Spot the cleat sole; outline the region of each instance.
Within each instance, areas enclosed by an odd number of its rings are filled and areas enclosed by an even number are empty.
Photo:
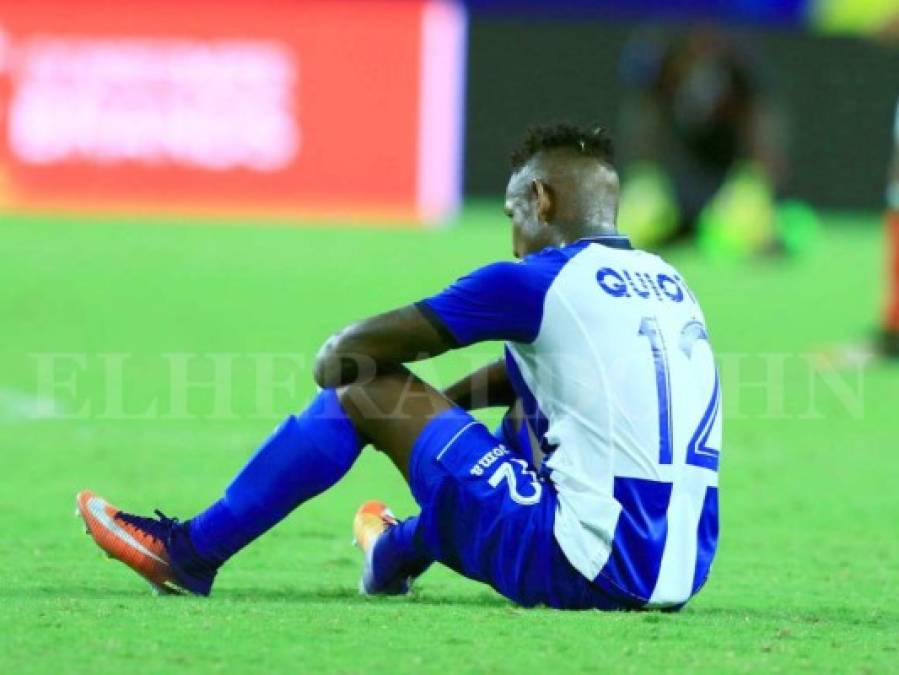
[[[158,597],[186,595],[183,591],[164,585],[149,581],[147,581],[154,595]]]

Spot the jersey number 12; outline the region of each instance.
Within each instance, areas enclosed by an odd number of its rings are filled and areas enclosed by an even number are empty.
[[[655,369],[659,416],[659,464],[673,464],[673,430],[671,407],[671,391],[666,344],[656,317],[643,317],[638,334],[647,337],[651,347]],[[696,429],[689,440],[686,453],[686,464],[717,471],[719,462],[719,450],[708,445],[713,426],[720,410],[720,382],[716,368],[714,383],[711,398]],[[700,321],[693,320],[686,323],[680,333],[679,347],[687,359],[691,359],[694,345],[700,340],[708,341],[708,334],[704,325]]]

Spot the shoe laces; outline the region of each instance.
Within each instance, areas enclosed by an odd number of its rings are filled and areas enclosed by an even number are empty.
[[[166,543],[170,540],[173,532],[179,524],[178,518],[170,518],[158,509],[154,510],[155,517],[147,517],[121,511],[115,516],[132,525],[156,540]]]

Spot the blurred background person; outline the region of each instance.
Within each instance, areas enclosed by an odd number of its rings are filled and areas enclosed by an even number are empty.
[[[885,266],[884,271],[885,289],[882,313],[879,318],[875,339],[842,347],[825,356],[834,363],[848,365],[868,362],[879,359],[899,360],[899,101],[897,99],[892,128],[892,153],[887,175],[883,221],[884,231]],[[862,13],[857,13],[854,7],[846,7],[834,2],[828,19],[839,27],[847,25],[868,30],[872,33],[874,40],[886,50],[894,52],[899,42],[899,10],[891,14],[883,7],[861,7]]]
[[[798,207],[794,202],[779,219],[775,210],[775,198],[782,193],[789,170],[783,119],[757,60],[725,32],[709,27],[700,27],[670,36],[655,31],[638,33],[623,52],[619,71],[629,93],[622,107],[620,126],[627,169],[621,207],[621,225],[639,245],[650,248],[698,234],[704,247],[712,252],[740,254],[797,244],[784,233],[784,216],[795,215]]]
[[[897,102],[895,122],[893,132],[893,154],[887,191],[887,206],[885,216],[885,222],[887,238],[887,297],[882,326],[882,337],[879,350],[888,357],[899,358],[899,102]],[[895,24],[899,29],[899,19]]]
[[[899,99],[897,102],[893,130],[893,150],[886,191],[886,209],[884,217],[886,232],[887,266],[886,271],[887,287],[885,308],[881,326],[882,330],[878,350],[884,356],[899,359]],[[879,32],[878,36],[887,49],[895,49],[899,41],[899,11],[896,11]]]

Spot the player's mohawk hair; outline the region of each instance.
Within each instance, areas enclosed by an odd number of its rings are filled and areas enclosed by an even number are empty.
[[[612,141],[606,129],[600,125],[587,129],[568,123],[562,123],[554,125],[531,127],[521,144],[511,155],[511,165],[513,170],[519,169],[540,151],[559,149],[567,149],[577,154],[587,157],[592,157],[609,164],[614,164],[614,150]]]

